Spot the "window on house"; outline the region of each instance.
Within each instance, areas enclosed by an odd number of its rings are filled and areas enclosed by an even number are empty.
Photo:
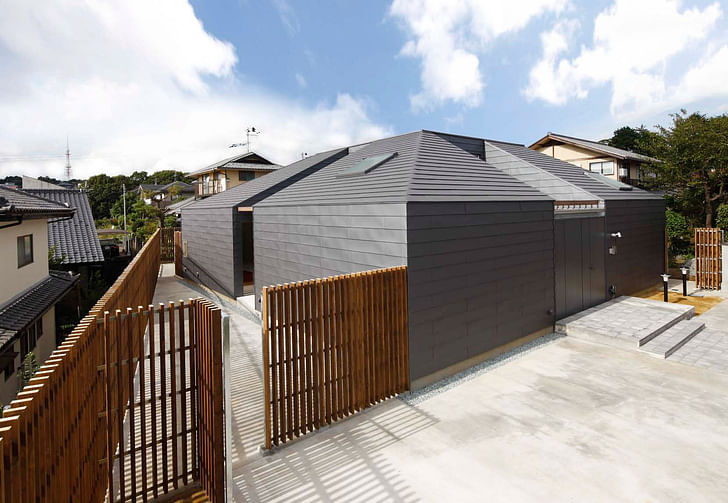
[[[43,334],[43,320],[42,318],[37,321],[35,325],[36,327],[36,339],[39,339]]]
[[[589,167],[591,172],[598,173],[604,175],[614,175],[614,161],[602,161],[600,162],[590,162]]]
[[[15,368],[15,354],[12,349],[12,346],[0,355],[0,371],[2,371],[4,375],[4,380],[6,381],[14,374]]]
[[[33,238],[32,234],[28,235],[20,236],[17,239],[18,267],[19,268],[24,266],[33,262]]]
[[[240,171],[238,172],[239,176],[239,181],[249,181],[254,179],[255,177],[255,172],[249,171]]]

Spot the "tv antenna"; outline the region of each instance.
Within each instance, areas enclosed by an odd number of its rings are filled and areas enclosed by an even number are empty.
[[[251,136],[257,136],[262,132],[251,126],[246,129],[246,142],[242,143],[235,143],[230,145],[229,148],[232,148],[246,146],[248,154],[250,151],[250,144]]]

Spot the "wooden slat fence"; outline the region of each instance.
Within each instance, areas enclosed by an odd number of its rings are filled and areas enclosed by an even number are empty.
[[[175,275],[179,277],[184,277],[184,272],[182,262],[183,253],[181,231],[175,231],[174,236],[174,253]]]
[[[161,251],[160,249],[162,263],[173,263],[175,259],[175,247],[174,240],[175,232],[182,230],[178,227],[163,227],[159,229],[160,237]]]
[[[224,424],[220,309],[202,299],[150,306],[160,265],[160,239],[155,233],[107,293],[41,367],[0,420],[0,503],[48,501],[121,502],[150,500],[188,486],[201,485],[214,503],[224,502]]]
[[[718,228],[695,228],[695,235],[696,286],[699,288],[716,290],[720,289],[722,280],[722,231]]]
[[[407,312],[407,267],[396,267],[263,288],[263,348],[265,420],[265,447],[270,448],[317,429],[409,389],[408,317]]]
[[[156,232],[115,282],[58,348],[52,353],[17,397],[3,413],[0,422],[0,434],[2,441],[0,503],[46,501],[78,501],[99,502],[104,500],[107,488],[107,465],[98,462],[106,456],[108,433],[106,419],[98,414],[106,408],[106,389],[104,375],[98,368],[105,351],[103,328],[95,322],[106,311],[112,311],[131,305],[147,304],[152,300],[159,268],[159,238]]]

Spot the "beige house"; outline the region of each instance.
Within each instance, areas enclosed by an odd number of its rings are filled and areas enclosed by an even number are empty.
[[[0,404],[7,404],[13,399],[21,384],[18,371],[28,352],[33,352],[38,363],[42,363],[57,346],[56,332],[55,305],[65,297],[78,282],[78,276],[58,271],[49,271],[48,260],[48,222],[71,219],[75,212],[74,208],[18,190],[0,187],[0,277],[4,279],[0,283]]]
[[[201,198],[216,194],[264,175],[281,167],[273,163],[259,154],[251,152],[231,157],[215,163],[202,169],[187,174],[197,179],[193,183],[196,187],[195,198]]]
[[[578,166],[587,171],[598,173],[615,180],[637,186],[643,177],[641,166],[644,164],[658,161],[656,159],[630,151],[609,146],[598,142],[549,132],[544,137],[532,144],[529,148]]]

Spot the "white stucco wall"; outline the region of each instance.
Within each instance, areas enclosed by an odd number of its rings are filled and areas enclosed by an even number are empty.
[[[0,306],[4,303],[29,287],[48,276],[48,252],[47,219],[34,219],[26,220],[21,224],[16,226],[0,229],[0,278]],[[33,234],[33,262],[18,269],[17,238],[28,234]]]

